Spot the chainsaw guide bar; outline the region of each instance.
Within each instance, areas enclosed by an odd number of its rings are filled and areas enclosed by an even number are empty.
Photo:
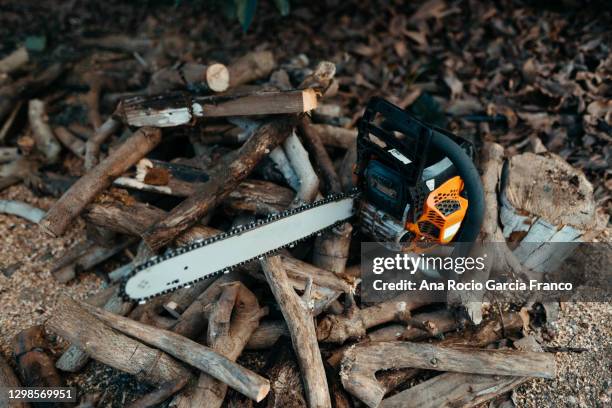
[[[190,286],[199,281],[217,276],[249,262],[269,256],[286,247],[292,247],[299,242],[321,233],[343,223],[354,215],[354,202],[359,193],[356,189],[348,193],[335,194],[312,203],[270,215],[265,219],[236,227],[229,231],[168,251],[162,255],[153,257],[135,267],[121,283],[120,292],[125,300],[143,303],[152,298]],[[219,265],[224,262],[228,264]]]

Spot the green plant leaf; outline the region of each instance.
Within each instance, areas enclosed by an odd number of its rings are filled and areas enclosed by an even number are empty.
[[[289,14],[290,10],[290,1],[288,0],[274,0],[276,6],[282,16],[286,16]]]
[[[246,32],[251,24],[254,16],[257,5],[257,0],[235,0],[237,17],[242,27],[244,32]]]

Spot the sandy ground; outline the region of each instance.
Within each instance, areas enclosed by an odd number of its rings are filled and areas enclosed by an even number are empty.
[[[104,282],[93,273],[81,274],[76,282],[65,285],[56,282],[49,272],[51,259],[84,238],[83,222],[77,222],[63,238],[55,239],[42,235],[37,226],[14,216],[0,215],[0,305],[0,351],[3,357],[10,361],[13,337],[20,331],[33,325],[42,323],[52,314],[55,303],[62,292],[78,298],[84,298],[104,288]],[[567,352],[557,353],[558,377],[552,380],[531,380],[512,393],[512,399],[518,407],[611,407],[612,384],[610,375],[611,365],[612,306],[608,303],[563,303],[559,313],[558,320],[550,325],[550,332],[557,334],[543,343],[547,346],[582,348],[588,349],[583,353]],[[125,389],[134,390],[135,385],[129,375],[119,373],[107,367],[94,363],[77,376],[69,378],[70,383],[91,383],[91,377],[96,378],[98,385],[90,388],[89,392],[114,387],[106,391],[118,394],[115,401],[125,401]],[[37,198],[25,186],[14,186],[0,194],[0,199],[21,200],[43,209],[48,209],[53,199]],[[59,356],[63,343],[56,343],[55,353]]]

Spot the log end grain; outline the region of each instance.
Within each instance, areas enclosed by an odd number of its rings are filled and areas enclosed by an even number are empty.
[[[222,92],[228,89],[230,81],[230,76],[228,68],[222,64],[216,63],[209,66],[206,71],[206,81],[210,89],[216,92]]]

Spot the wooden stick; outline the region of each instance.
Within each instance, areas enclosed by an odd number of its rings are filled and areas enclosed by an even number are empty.
[[[325,148],[322,142],[318,131],[305,115],[300,119],[299,126],[300,134],[302,135],[310,154],[313,159],[323,182],[324,190],[325,194],[340,193],[342,190],[341,184],[330,157]]]
[[[310,126],[316,130],[321,140],[324,145],[343,149],[347,150],[356,143],[357,134],[357,130],[344,128],[325,124],[316,124],[312,123]]]
[[[45,324],[48,328],[73,344],[81,348],[92,358],[112,367],[136,376],[139,380],[159,385],[185,377],[189,378],[192,374],[186,367],[165,353],[147,346],[140,342],[113,330],[97,319],[76,302],[66,296],[62,296],[54,314]]]
[[[47,354],[50,348],[45,336],[44,327],[41,324],[22,331],[15,337],[14,346],[14,352],[20,376],[23,380],[24,386],[33,387],[59,387],[63,386],[63,382],[54,366],[53,360],[49,354]]]
[[[404,293],[391,300],[383,302],[373,306],[361,309],[353,308],[345,315],[328,315],[319,321],[317,328],[317,336],[319,341],[337,343],[341,344],[350,339],[358,339],[364,337],[367,329],[386,323],[393,321],[407,321],[410,317],[410,312],[415,309],[430,303],[429,297],[425,294],[419,295]]]
[[[218,63],[207,65],[192,62],[188,62],[178,67],[166,67],[159,70],[154,73],[147,88],[147,93],[151,95],[158,94],[172,90],[183,88],[202,90],[211,90],[215,92],[222,92],[228,89],[230,82],[230,74],[228,69],[225,65]]]
[[[40,223],[43,230],[54,236],[62,235],[73,220],[99,193],[110,185],[114,179],[118,177],[150,151],[161,141],[161,133],[160,129],[142,128],[136,132],[97,166],[80,179],[54,204]]]
[[[229,86],[233,87],[252,82],[258,79],[267,77],[277,65],[273,53],[270,51],[258,51],[249,53],[230,64],[229,69]]]
[[[54,128],[54,133],[57,139],[67,148],[74,154],[81,159],[85,159],[85,142],[84,142],[63,126],[58,127]]]
[[[122,122],[111,116],[97,129],[94,135],[87,140],[85,150],[85,161],[84,165],[86,170],[91,170],[98,164],[101,146],[108,138],[120,128]]]
[[[141,340],[164,351],[185,362],[207,373],[241,393],[258,402],[264,398],[269,391],[269,382],[264,378],[251,371],[244,368],[212,350],[193,341],[169,331],[159,329],[121,317],[81,302],[80,306],[115,329]]]
[[[317,104],[317,99],[315,91],[307,88],[307,90],[275,92],[257,92],[246,94],[215,96],[210,96],[191,98],[183,94],[164,95],[156,97],[137,97],[126,100],[119,106],[118,111],[125,123],[131,126],[137,126],[172,127],[189,124],[198,118],[204,118],[239,116],[293,114],[306,112],[315,108]]]
[[[303,378],[306,397],[309,407],[331,407],[331,403],[326,376],[317,341],[314,323],[310,312],[297,295],[289,282],[279,257],[274,256],[260,261],[269,285],[280,308],[287,324]]]
[[[4,407],[19,408],[28,408],[31,406],[27,403],[23,402],[19,402],[18,400],[14,400],[9,404],[8,394],[4,390],[11,388],[20,388],[21,385],[17,377],[9,365],[1,355],[0,357],[0,406]]]
[[[29,61],[29,54],[27,48],[23,46],[21,46],[6,56],[0,59],[0,73],[10,73],[18,69],[24,65]]]
[[[154,250],[158,250],[169,243],[178,235],[187,229],[205,215],[232,191],[237,186],[239,182],[246,178],[260,160],[287,137],[293,126],[292,118],[284,118],[262,125],[254,135],[236,152],[227,156],[210,171],[210,178],[197,193],[188,198],[172,210],[166,217],[144,233],[143,238],[149,247]]]
[[[37,223],[44,217],[45,213],[44,211],[23,202],[11,200],[0,200],[0,213],[13,215],[18,216],[33,223]]]
[[[319,184],[319,180],[310,162],[307,151],[303,146],[300,140],[294,132],[283,142],[283,150],[299,180],[299,188],[297,192],[295,205],[313,202],[318,194]]]
[[[251,335],[259,324],[259,320],[267,313],[267,308],[260,308],[256,298],[242,283],[236,282],[223,287],[223,291],[209,317],[207,341],[211,348],[234,362],[242,352]],[[204,406],[212,408],[221,407],[228,387],[223,383],[215,380],[209,375],[201,374],[195,391],[191,397],[191,406]]]
[[[372,342],[379,341],[410,340],[419,340],[431,337],[435,337],[458,328],[460,324],[451,311],[445,309],[440,311],[420,313],[409,319],[407,325],[402,325],[398,324],[386,326],[382,328],[372,331],[367,334],[367,339]]]
[[[280,320],[275,321],[267,321],[261,322],[257,329],[253,333],[249,339],[246,348],[250,350],[257,350],[270,348],[276,343],[281,336],[288,336],[289,334],[286,324]]]
[[[376,407],[380,404],[385,392],[384,388],[379,384],[375,376],[376,371],[392,368],[398,368],[407,367],[441,371],[448,371],[479,374],[523,376],[533,376],[547,378],[554,378],[556,369],[554,355],[543,353],[501,350],[475,349],[471,350],[461,349],[456,349],[428,344],[405,342],[378,342],[357,345],[348,349],[345,353],[342,363],[341,379],[345,389],[371,407]]]
[[[68,348],[57,361],[55,365],[59,370],[70,372],[78,372],[86,365],[89,360],[89,357],[87,353],[76,345],[70,345]],[[133,303],[124,301],[124,299],[120,296],[118,288],[115,288],[111,297],[101,306],[105,310],[123,316],[130,312],[133,307]]]
[[[28,108],[28,116],[30,125],[32,129],[32,134],[36,143],[37,150],[41,152],[45,158],[46,163],[55,163],[59,158],[61,147],[56,138],[47,121],[45,108],[45,104],[42,100],[34,99],[29,101]]]

